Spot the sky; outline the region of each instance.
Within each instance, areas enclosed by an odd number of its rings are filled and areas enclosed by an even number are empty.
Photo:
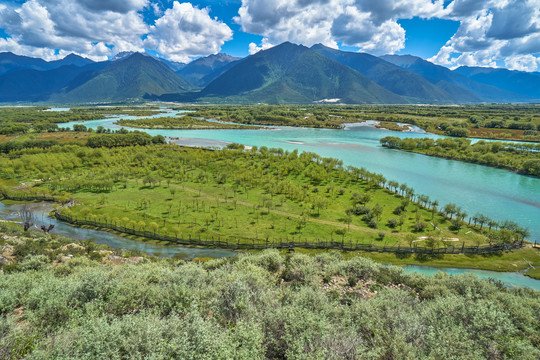
[[[526,71],[540,71],[540,0],[221,0],[195,0],[187,2],[168,0],[0,0],[0,52],[9,51],[18,54],[53,60],[74,53],[96,60],[105,60],[122,51],[144,51],[176,62],[188,62],[199,57],[222,52],[235,56],[242,57],[287,41],[308,46],[320,43],[333,48],[376,55],[391,54],[412,54],[446,67],[471,66],[503,67]]]

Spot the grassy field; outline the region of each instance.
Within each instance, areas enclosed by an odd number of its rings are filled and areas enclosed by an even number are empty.
[[[540,280],[540,265],[536,264],[534,264],[535,268],[532,268],[528,270],[525,274],[525,275],[535,279]]]
[[[461,221],[459,230],[454,228],[455,222],[437,212],[419,205],[381,186],[381,177],[366,172],[363,179],[341,167],[338,160],[317,158],[316,154],[276,153],[234,150],[208,151],[170,146],[161,146],[103,149],[69,146],[46,149],[37,154],[30,150],[23,151],[23,155],[17,159],[0,158],[3,179],[20,183],[38,179],[48,179],[20,191],[56,194],[65,198],[73,197],[76,205],[63,211],[69,215],[102,222],[106,219],[120,225],[161,234],[207,238],[231,238],[246,242],[287,241],[341,241],[345,243],[370,243],[380,245],[455,246],[464,243],[468,245],[485,244],[487,240],[478,227],[470,227]]]
[[[222,186],[189,182],[150,187],[131,181],[124,188],[102,195],[85,192],[74,193],[74,197],[78,205],[69,209],[69,214],[83,218],[90,216],[98,220],[108,218],[119,224],[143,230],[155,230],[160,233],[185,237],[225,237],[245,240],[268,241],[339,241],[394,245],[409,245],[407,234],[414,234],[414,240],[419,247],[425,244],[428,231],[414,233],[413,226],[416,221],[416,205],[409,203],[402,231],[388,227],[388,220],[395,217],[391,211],[401,203],[401,198],[382,189],[369,191],[372,195],[371,204],[380,203],[384,209],[377,229],[367,227],[360,217],[354,216],[350,224],[345,223],[343,208],[350,207],[352,193],[362,190],[362,186],[352,186],[341,195],[327,197],[329,205],[321,211],[311,208],[310,204],[304,204],[277,197],[272,201],[263,189],[250,189],[235,194],[233,189]],[[440,225],[435,237],[439,239],[451,239],[459,241],[441,241],[437,244],[483,244],[486,237],[473,231],[466,227],[457,232],[448,230],[449,221],[438,213],[434,217]],[[419,219],[430,223],[433,215],[431,211],[418,207]]]

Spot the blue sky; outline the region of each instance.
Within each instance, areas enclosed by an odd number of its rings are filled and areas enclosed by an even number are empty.
[[[0,51],[11,51],[18,54],[55,59],[73,52],[97,60],[107,59],[122,51],[147,51],[174,61],[187,62],[195,58],[223,51],[234,56],[245,56],[286,41],[310,46],[317,43],[349,51],[364,51],[375,55],[390,54],[413,54],[450,68],[462,65],[495,66],[531,71],[540,69],[540,0],[252,0],[195,0],[191,1],[155,0],[0,0]]]

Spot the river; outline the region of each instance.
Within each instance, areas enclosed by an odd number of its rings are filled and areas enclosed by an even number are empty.
[[[415,127],[416,132],[395,132],[374,127],[369,123],[351,124],[340,130],[284,127],[276,127],[272,129],[246,130],[239,129],[231,130],[143,130],[152,135],[162,135],[168,137],[181,138],[178,142],[184,145],[197,146],[222,146],[230,142],[235,142],[250,146],[278,147],[288,150],[310,151],[326,157],[338,158],[348,165],[365,168],[370,171],[380,173],[390,180],[396,180],[413,188],[417,194],[426,194],[433,200],[438,200],[441,206],[451,202],[461,206],[471,217],[478,212],[496,220],[512,220],[529,229],[531,234],[530,241],[540,241],[540,179],[516,174],[509,171],[495,168],[384,148],[380,146],[379,139],[386,136],[439,138]],[[109,129],[117,129],[121,127],[113,123],[120,118],[136,118],[131,116],[120,116],[99,120],[66,123],[62,126],[71,127],[75,124],[83,124],[90,128],[96,129],[99,125]],[[174,111],[154,116],[155,117],[176,115]]]
[[[202,257],[208,257],[215,258],[236,256],[236,252],[223,249],[209,249],[185,247],[170,245],[165,246],[139,241],[131,240],[106,231],[77,227],[57,220],[48,216],[53,207],[51,203],[43,202],[39,203],[28,203],[33,210],[35,218],[34,224],[44,225],[55,224],[54,228],[51,232],[65,235],[78,240],[86,241],[90,240],[96,243],[116,248],[141,251],[159,257],[191,258]],[[409,265],[404,267],[405,273],[416,272],[426,275],[431,276],[441,271],[452,275],[470,273],[484,279],[492,279],[499,280],[509,287],[523,286],[540,291],[540,281],[527,277],[520,273],[512,272],[508,273],[473,269],[441,268]],[[18,203],[6,205],[0,201],[0,219],[18,221],[23,204]]]
[[[76,227],[64,222],[62,222],[48,216],[52,209],[53,204],[44,202],[38,203],[28,203],[34,213],[35,219],[34,224],[45,225],[54,224],[55,226],[51,233],[59,233],[81,241],[86,241],[90,240],[96,243],[108,246],[112,248],[117,248],[131,250],[138,250],[159,257],[193,258],[200,257],[218,258],[235,256],[237,253],[229,250],[204,248],[188,247],[169,245],[165,246],[141,241],[136,241],[122,237],[110,232],[103,231],[87,228]],[[19,203],[8,205],[0,202],[0,219],[9,220],[17,220],[20,216],[20,211],[23,205]]]

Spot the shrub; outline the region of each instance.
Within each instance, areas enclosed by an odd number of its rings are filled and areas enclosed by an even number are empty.
[[[417,221],[414,225],[413,227],[415,231],[420,232],[424,231],[427,228],[428,224],[422,221]]]

